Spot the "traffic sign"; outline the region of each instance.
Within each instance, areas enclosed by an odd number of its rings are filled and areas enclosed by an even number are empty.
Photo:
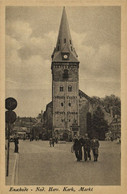
[[[6,99],[5,102],[5,108],[8,110],[14,110],[17,106],[17,102],[14,98],[10,97]]]
[[[14,123],[16,120],[16,113],[13,111],[6,111],[5,113],[5,117],[6,123]]]

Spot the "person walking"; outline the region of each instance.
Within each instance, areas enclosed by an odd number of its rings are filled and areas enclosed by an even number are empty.
[[[57,145],[58,141],[58,137],[55,137],[55,142]]]
[[[80,142],[78,137],[74,137],[74,140],[73,149],[75,153],[75,155],[77,159],[77,161],[80,161],[82,156],[81,155],[81,142]]]
[[[89,138],[87,133],[86,133],[84,138],[83,141],[84,139],[83,143],[84,155],[84,160],[87,161],[87,159],[91,160],[91,153],[90,155],[91,147],[91,142]]]
[[[97,138],[93,137],[93,139],[91,141],[91,146],[93,153],[95,163],[98,159],[98,152],[99,146],[99,142]]]
[[[51,147],[53,146],[54,148],[55,138],[53,137],[49,139],[50,148]]]
[[[55,138],[53,136],[52,140],[52,144],[54,148],[55,141]]]
[[[31,134],[30,137],[30,141],[33,141],[33,138]]]
[[[14,140],[15,147],[14,152],[17,153],[18,153],[18,147],[19,141],[17,135],[15,135]]]
[[[79,136],[79,157],[81,161],[82,159],[82,149],[84,142],[83,136]]]
[[[49,140],[50,148],[52,145],[52,138],[50,138]]]

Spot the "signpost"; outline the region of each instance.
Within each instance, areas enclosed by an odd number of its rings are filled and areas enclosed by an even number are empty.
[[[17,102],[14,98],[10,97],[6,99],[5,102],[5,107],[8,111],[5,112],[5,120],[7,124],[7,129],[8,131],[7,136],[8,140],[7,153],[7,165],[6,172],[6,176],[8,176],[9,172],[9,156],[10,140],[10,130],[11,126],[10,125],[16,121],[16,114],[13,110],[17,107]]]
[[[6,111],[5,114],[6,123],[14,123],[16,120],[16,113],[13,111]]]
[[[14,110],[17,106],[17,102],[14,98],[10,97],[6,99],[5,102],[5,108],[8,110],[12,110],[10,111]]]

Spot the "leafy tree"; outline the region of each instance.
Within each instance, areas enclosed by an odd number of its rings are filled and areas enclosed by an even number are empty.
[[[121,115],[121,103],[120,98],[112,94],[111,96],[107,96],[103,99],[104,107],[107,112],[111,113],[111,108],[113,112],[113,116],[116,115]]]
[[[91,97],[92,102],[96,104],[100,104],[101,99],[99,97],[95,96]]]
[[[92,102],[97,105],[102,106],[103,106],[105,110],[107,113],[111,113],[111,109],[113,113],[113,117],[115,115],[119,115],[120,117],[121,113],[121,102],[120,98],[112,94],[113,95],[107,96],[103,97],[105,98],[100,98],[96,96],[93,96],[91,99]]]
[[[104,114],[99,105],[95,111],[94,111],[92,119],[92,132],[93,136],[97,136],[100,140],[104,140],[105,138],[105,133],[107,132],[108,128],[108,124],[106,120],[104,118]]]
[[[90,112],[88,112],[87,115],[87,131],[89,138],[92,138],[92,117]]]

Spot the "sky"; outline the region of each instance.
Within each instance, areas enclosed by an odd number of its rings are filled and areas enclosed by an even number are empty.
[[[6,97],[13,97],[17,100],[18,104],[17,108],[15,110],[18,116],[27,116],[36,117],[40,112],[45,110],[46,106],[51,100],[52,90],[51,55],[56,44],[63,7],[26,7],[10,6],[6,8],[6,73]],[[121,64],[120,60],[121,34],[121,11],[119,6],[93,6],[87,7],[83,6],[81,7],[66,7],[67,14],[72,40],[80,62],[79,69],[79,88],[84,92],[91,97],[93,96],[104,97],[113,94],[120,97],[120,68]]]

